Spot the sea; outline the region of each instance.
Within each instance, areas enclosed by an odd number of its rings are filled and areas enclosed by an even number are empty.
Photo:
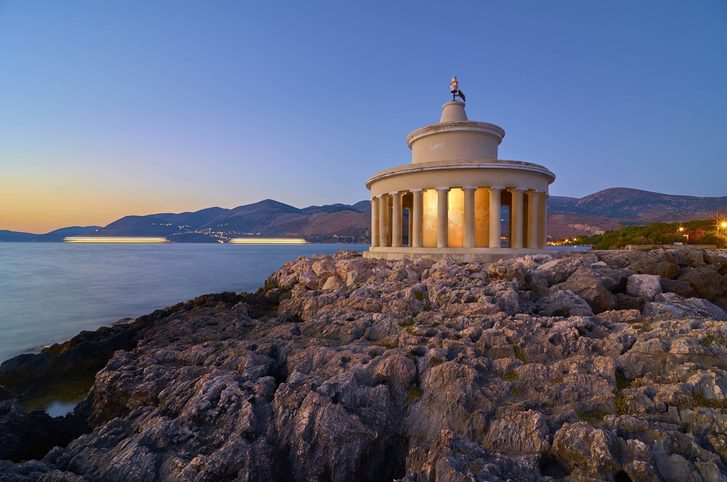
[[[368,246],[360,244],[253,245],[213,244],[181,244],[129,245],[48,243],[0,243],[0,362],[22,353],[38,352],[44,346],[67,340],[83,330],[93,330],[125,318],[133,318],[206,293],[254,291],[262,285],[267,277],[286,261],[315,254],[331,254],[340,250],[364,251]]]

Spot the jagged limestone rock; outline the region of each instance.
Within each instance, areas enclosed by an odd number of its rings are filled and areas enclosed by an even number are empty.
[[[112,337],[87,335],[44,354],[3,364],[0,371],[7,385],[0,393],[23,397],[23,374],[41,366],[30,382],[42,389],[46,367],[53,378],[88,364],[86,348],[92,339],[101,365],[90,393],[73,416],[89,423],[83,434],[49,451],[40,461],[21,461],[23,454],[8,453],[16,462],[0,461],[0,471],[6,480],[224,480],[439,481],[462,480],[723,480],[727,471],[727,419],[724,413],[727,388],[727,332],[724,311],[708,301],[667,292],[654,295],[656,278],[649,278],[649,290],[628,286],[634,263],[652,254],[633,252],[596,252],[587,254],[527,257],[488,264],[422,260],[386,261],[364,259],[350,252],[286,262],[256,294],[225,294],[199,298],[139,320]],[[684,269],[707,269],[719,273],[725,266],[720,257],[681,249],[660,251],[659,257]],[[17,403],[5,402],[12,416],[0,421],[5,437],[24,436],[14,423],[27,417]],[[58,433],[50,417],[33,416],[39,430]],[[132,344],[115,352],[109,348],[121,339]],[[585,287],[587,297],[567,289],[567,285]]]

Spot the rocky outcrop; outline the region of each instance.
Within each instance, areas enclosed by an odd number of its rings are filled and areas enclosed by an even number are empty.
[[[594,314],[592,309],[586,300],[569,290],[563,290],[561,289],[538,300],[536,306],[540,314],[551,316],[589,316]]]
[[[635,274],[627,277],[626,294],[628,295],[650,301],[653,301],[656,296],[662,292],[661,279],[659,275],[641,274]]]
[[[47,390],[49,386],[55,387],[64,383],[76,381],[88,376],[93,377],[109,360],[116,351],[133,349],[147,330],[157,321],[181,311],[209,304],[235,303],[244,298],[249,299],[250,295],[239,295],[232,292],[204,295],[189,301],[158,310],[133,320],[125,319],[107,327],[102,327],[95,331],[84,331],[67,341],[44,348],[40,353],[20,355],[0,363],[0,400],[15,398],[22,400],[30,399]]]
[[[36,458],[41,458],[54,446],[65,445],[83,433],[89,431],[85,419],[86,412],[85,407],[81,407],[73,414],[62,417],[52,418],[44,412],[38,411],[26,413],[18,402],[14,400],[0,401],[0,460],[4,459],[18,461]]]
[[[691,269],[710,270],[725,281],[721,258],[682,248],[654,253],[599,252],[558,257],[539,255],[488,263],[368,260],[351,253],[303,258],[284,264],[255,295],[230,294],[200,298],[140,321],[135,346],[117,350],[95,377],[91,391],[75,414],[88,422],[88,432],[52,449],[38,461],[0,462],[0,471],[10,480],[318,480],[322,481],[595,480],[726,480],[727,469],[727,331],[718,302],[724,291],[709,292],[713,300],[677,295],[657,273],[638,273],[632,267],[638,260],[668,259],[685,275]],[[33,416],[44,431],[54,420],[25,413],[14,403],[14,417]]]

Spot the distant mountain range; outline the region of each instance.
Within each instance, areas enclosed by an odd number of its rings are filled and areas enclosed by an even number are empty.
[[[301,209],[270,199],[230,209],[214,207],[194,212],[153,214],[141,216],[133,215],[123,217],[104,227],[96,226],[63,228],[43,235],[0,230],[0,241],[61,241],[68,236],[163,236],[174,242],[212,242],[225,241],[232,237],[259,236],[303,237],[312,242],[364,242],[368,240],[370,225],[370,201],[363,201],[353,205],[339,204],[306,207]]]
[[[164,236],[175,242],[219,242],[234,237],[255,236],[303,237],[312,242],[368,242],[370,227],[370,203],[366,200],[352,205],[338,204],[298,208],[270,199],[230,209],[214,207],[194,212],[125,216],[104,227],[94,226],[64,228],[40,235],[35,234],[0,230],[0,241],[31,242],[60,241],[67,236]],[[702,197],[669,195],[624,188],[611,188],[580,198],[552,196],[549,203],[549,235],[555,239],[582,234],[593,234],[625,225],[645,224],[656,221],[681,221],[713,218],[718,212],[727,213],[727,197]]]

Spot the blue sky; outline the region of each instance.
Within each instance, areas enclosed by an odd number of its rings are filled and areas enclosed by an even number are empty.
[[[507,130],[499,157],[542,163],[558,175],[550,193],[580,197],[607,187],[625,186],[675,194],[727,196],[727,2],[719,0],[681,1],[515,1],[440,2],[22,1],[0,1],[0,228],[39,231],[70,224],[106,224],[122,214],[190,210],[216,205],[228,208],[269,197],[298,206],[355,201],[368,197],[363,181],[376,171],[411,162],[404,137],[415,128],[438,121],[441,104],[447,100],[450,75],[459,75],[470,119],[492,122]]]

